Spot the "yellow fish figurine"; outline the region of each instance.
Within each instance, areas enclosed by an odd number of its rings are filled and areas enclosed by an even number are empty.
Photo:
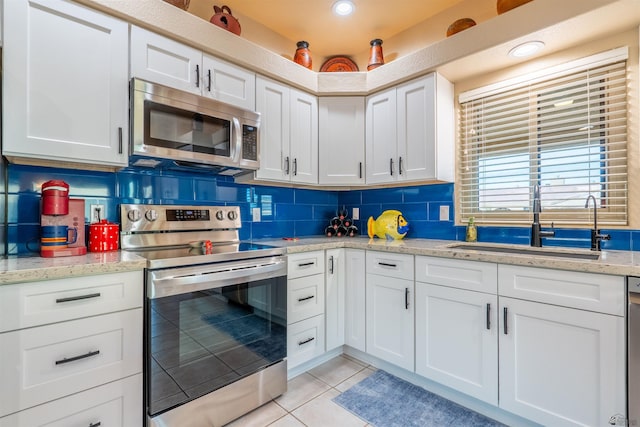
[[[368,234],[370,238],[377,236],[382,239],[385,238],[388,240],[400,240],[406,235],[409,229],[408,223],[400,211],[394,210],[385,210],[375,221],[372,216],[368,220]]]

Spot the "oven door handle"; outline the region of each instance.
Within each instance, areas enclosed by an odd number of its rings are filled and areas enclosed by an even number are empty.
[[[156,298],[203,290],[219,288],[231,285],[278,277],[286,277],[287,266],[286,257],[273,257],[268,260],[258,262],[254,260],[224,263],[213,266],[200,266],[181,268],[151,272],[150,277],[150,285],[147,293],[149,298]]]

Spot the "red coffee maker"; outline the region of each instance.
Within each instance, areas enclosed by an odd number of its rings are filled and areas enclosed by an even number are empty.
[[[42,257],[53,257],[82,255],[86,254],[87,250],[85,243],[85,204],[84,199],[71,199],[69,196],[69,185],[65,182],[61,180],[50,180],[41,185],[41,226],[60,226],[64,225],[77,230],[77,237],[74,243],[70,243],[65,247],[43,250],[40,253]]]

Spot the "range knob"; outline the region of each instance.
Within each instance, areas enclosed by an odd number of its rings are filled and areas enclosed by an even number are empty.
[[[141,218],[141,214],[139,210],[135,209],[132,209],[127,212],[127,216],[130,221],[135,222],[139,221]]]
[[[222,210],[218,210],[215,215],[216,219],[221,221],[224,220],[224,213]]]
[[[158,216],[158,214],[156,210],[152,209],[151,210],[147,210],[145,213],[145,218],[149,221],[153,221],[157,220]]]
[[[230,220],[234,220],[238,217],[237,212],[232,210],[228,212],[228,219]]]

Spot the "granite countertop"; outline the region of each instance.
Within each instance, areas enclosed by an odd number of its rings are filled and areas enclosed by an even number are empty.
[[[498,244],[478,242],[473,245],[482,246],[493,246],[501,248],[519,248],[526,249],[530,252],[526,254],[503,253],[481,250],[456,249],[449,246],[465,243],[465,242],[446,240],[418,239],[405,239],[398,241],[387,241],[375,238],[371,239],[366,237],[342,238],[312,237],[314,238],[301,238],[297,240],[263,239],[258,242],[286,248],[289,254],[315,250],[338,248],[351,248],[440,257],[455,259],[492,262],[497,263],[566,270],[618,275],[640,275],[640,252],[626,251],[614,251],[604,250],[600,252],[600,258],[596,260],[539,255],[534,252],[563,252],[569,254],[589,254],[593,252],[588,249],[581,249],[557,247],[534,248],[522,245]]]
[[[0,260],[0,285],[65,278],[69,277],[143,270],[146,266],[146,259],[132,253],[121,251],[113,251],[111,252],[89,253],[85,255],[64,257],[46,258],[34,256],[30,257],[11,257]]]

